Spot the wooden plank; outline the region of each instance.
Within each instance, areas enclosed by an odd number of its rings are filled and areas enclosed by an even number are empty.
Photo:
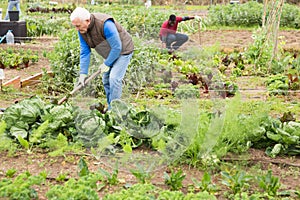
[[[38,74],[32,76],[25,79],[21,80],[21,87],[23,87],[33,85],[38,83],[41,81],[39,80],[42,76],[42,73],[38,73]]]
[[[29,86],[32,85],[40,83],[40,79],[42,78],[43,74],[43,72],[36,74],[27,78],[22,80],[21,83],[21,87]],[[50,71],[46,73],[49,74],[47,75],[53,76],[53,73]]]
[[[15,77],[15,78],[8,81],[3,84],[3,86],[11,86],[17,89],[20,89],[21,87],[21,80],[20,76],[19,76]]]

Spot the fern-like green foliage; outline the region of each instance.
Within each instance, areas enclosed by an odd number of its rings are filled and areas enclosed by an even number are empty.
[[[103,198],[103,200],[107,200],[126,199],[156,199],[160,200],[167,199],[187,200],[196,199],[214,200],[218,199],[213,195],[211,195],[207,192],[189,193],[186,194],[181,191],[176,191],[164,190],[155,186],[151,184],[140,184],[140,183],[132,186],[127,189],[123,189],[119,191],[112,194],[106,194]]]
[[[32,176],[29,172],[25,172],[23,173],[18,175],[14,180],[5,178],[0,180],[0,197],[4,198],[5,199],[23,199],[25,200],[38,199],[38,194],[36,190],[35,190],[33,186],[40,185],[45,181],[44,177],[39,175],[35,176]]]
[[[67,138],[63,134],[59,133],[57,137],[54,139],[49,137],[46,142],[41,145],[41,147],[48,148],[50,152],[49,151],[49,155],[54,157],[57,156],[62,156],[66,154],[68,152],[83,152],[83,149],[81,144],[77,143],[68,143]]]
[[[268,114],[268,106],[265,104],[247,103],[249,107],[249,105],[252,106],[251,110],[246,111],[246,102],[241,102],[241,98],[238,94],[236,97],[231,99],[226,102],[226,112],[222,113],[223,123],[223,127],[220,135],[217,139],[217,143],[214,150],[219,155],[224,155],[228,152],[243,152],[248,151],[249,147],[248,143],[252,141],[258,141],[264,136],[264,132],[260,131],[260,125],[263,120]]]
[[[81,177],[77,180],[74,178],[69,179],[64,185],[55,185],[50,188],[46,194],[47,198],[47,199],[51,200],[64,199],[72,199],[77,200],[86,199],[95,200],[99,200],[99,195],[98,197],[97,189],[103,187],[101,186],[102,176],[99,174],[94,173],[90,173],[85,176]]]
[[[41,124],[38,128],[33,130],[31,135],[29,137],[29,141],[32,143],[40,143],[41,141],[42,136],[46,133],[47,130],[49,125],[49,121],[47,120]]]

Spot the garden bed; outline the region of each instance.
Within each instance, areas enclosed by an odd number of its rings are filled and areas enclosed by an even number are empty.
[[[42,175],[46,178],[42,184],[33,186],[38,195],[38,199],[47,199],[46,194],[50,189],[58,192],[59,187],[66,188],[72,180],[79,180],[86,175],[105,171],[101,181],[97,181],[97,189],[91,185],[88,189],[94,188],[100,198],[112,193],[119,192],[124,188],[128,188],[137,183],[141,183],[143,179],[147,182],[165,190],[169,189],[177,190],[185,194],[201,192],[206,189],[211,191],[218,199],[233,199],[232,192],[237,191],[239,195],[258,193],[267,197],[275,196],[274,198],[287,196],[292,199],[296,199],[300,197],[299,182],[299,175],[300,161],[299,152],[297,156],[289,155],[277,155],[275,151],[270,153],[270,149],[262,148],[252,148],[256,145],[259,146],[259,142],[250,140],[239,142],[235,138],[248,138],[242,134],[249,133],[246,128],[251,128],[251,137],[254,131],[263,129],[264,133],[260,135],[269,135],[274,136],[279,129],[274,119],[282,119],[286,111],[297,111],[291,116],[300,121],[299,104],[300,95],[299,90],[287,91],[287,95],[271,96],[265,84],[267,76],[257,76],[253,75],[234,77],[242,97],[243,102],[239,104],[232,99],[233,95],[217,99],[211,104],[210,100],[214,100],[213,96],[198,85],[197,91],[200,95],[199,108],[201,105],[201,119],[198,119],[198,114],[194,112],[197,108],[187,105],[180,104],[179,98],[167,98],[172,95],[170,89],[161,87],[161,93],[157,92],[154,83],[149,84],[149,88],[145,87],[136,93],[130,92],[124,98],[130,105],[134,105],[137,109],[132,109],[129,116],[118,118],[118,124],[113,124],[112,116],[94,112],[93,119],[97,119],[102,124],[90,123],[97,126],[97,131],[103,128],[101,134],[107,134],[108,139],[117,135],[114,141],[131,138],[126,143],[108,142],[113,145],[106,145],[104,149],[112,154],[104,154],[99,138],[90,141],[91,143],[99,139],[97,144],[99,148],[83,147],[72,146],[74,141],[85,134],[90,127],[86,123],[92,115],[84,115],[87,110],[92,113],[88,107],[87,98],[96,99],[92,97],[84,98],[82,94],[77,95],[80,100],[76,101],[76,96],[72,99],[76,105],[81,103],[82,113],[77,113],[76,117],[82,114],[81,118],[76,118],[76,125],[71,106],[64,110],[64,106],[51,108],[52,104],[47,106],[39,101],[35,105],[43,105],[45,109],[41,113],[38,107],[32,106],[28,116],[34,116],[33,112],[37,110],[36,124],[20,128],[16,132],[28,134],[25,138],[14,138],[20,143],[17,149],[12,144],[9,150],[0,153],[0,180],[4,180],[9,177],[15,177],[20,174],[36,176]],[[242,51],[253,42],[251,31],[241,30],[211,30],[199,32],[190,35],[189,41],[182,46],[176,55],[193,48],[199,49],[220,47],[222,53],[229,53]],[[19,68],[5,69],[5,78],[4,82],[13,79],[18,76],[24,79],[31,77],[45,70],[51,70],[50,63],[45,56],[53,50],[58,38],[38,38],[34,41],[20,45],[14,45],[13,49],[21,48],[39,52],[39,60],[25,68]],[[155,140],[156,144],[151,143],[151,147],[147,137],[142,139],[143,145],[137,148],[133,147],[141,138],[133,138],[131,134],[137,129],[139,134],[148,128],[147,122],[154,119],[153,127],[146,130],[148,134],[156,128],[157,119],[147,111],[137,112],[139,108],[162,106],[172,109],[182,106],[182,110],[170,113],[171,124],[163,123],[162,127],[166,134],[170,134],[167,138],[164,134],[161,140]],[[28,97],[34,96],[40,92],[39,83],[15,90],[5,90],[4,94],[12,94],[0,99],[0,108],[8,108]],[[280,31],[279,34],[285,42],[283,49],[298,56],[299,52],[300,34],[299,30]],[[219,146],[218,153],[223,156],[219,160],[211,155],[207,156],[220,135],[215,136],[216,132],[220,134],[225,129],[226,136],[232,137],[221,142],[224,146]],[[269,120],[263,121],[270,124],[257,124],[261,116],[260,110],[253,112],[258,108],[264,109],[265,104],[270,107]],[[53,129],[55,125],[59,126],[59,121],[65,118],[74,120],[61,129]],[[178,182],[166,181],[167,174],[173,175],[181,169],[183,173],[174,178]],[[183,149],[176,144],[183,144],[184,148],[191,147],[190,154],[181,158]],[[172,74],[179,77],[177,79],[189,77],[181,71],[174,70]],[[165,155],[170,155],[172,163],[157,162]],[[16,194],[23,192],[18,190],[22,185],[16,182],[11,184]],[[152,65],[147,60],[143,60],[144,67],[140,65],[139,72]],[[54,136],[46,140],[39,136],[48,131]],[[267,138],[262,138],[264,144],[274,148],[275,142],[267,141]],[[46,100],[53,98],[58,98],[54,92],[43,96]],[[17,125],[18,112],[9,113],[16,117],[10,127]],[[162,150],[167,150],[167,154],[158,148],[168,144],[175,144]],[[227,150],[232,145],[236,145],[235,154]],[[204,180],[205,172],[210,172],[211,180]],[[44,148],[34,146],[41,140],[45,144]],[[214,105],[219,99],[223,102],[223,108]],[[165,65],[159,65],[159,67],[166,66],[175,60],[164,60]],[[252,174],[252,180],[248,182],[248,177],[242,173]],[[77,190],[73,188],[65,191],[76,194]],[[160,43],[156,37],[153,42],[160,47]],[[238,109],[245,111],[245,115],[237,113]],[[210,187],[214,184],[218,186],[217,191]],[[15,134],[15,131],[7,130],[7,134]],[[207,112],[208,108],[217,109],[213,112]],[[93,136],[97,137],[99,132],[93,131]],[[270,125],[272,132],[264,128]],[[259,188],[259,184],[266,184],[264,188]],[[216,121],[209,121],[213,116],[215,116]],[[141,123],[141,128],[132,122]],[[184,79],[183,85],[191,80]],[[104,103],[106,98],[98,97]],[[118,127],[128,126],[120,131]],[[195,132],[199,133],[201,138],[195,136]],[[157,113],[167,114],[158,109]],[[3,43],[0,48],[8,48]],[[287,137],[289,142],[295,138]],[[105,119],[105,128],[101,127]],[[80,184],[79,188],[83,187],[87,184]],[[225,128],[225,121],[230,126]],[[174,64],[173,68],[181,68]],[[124,113],[120,108],[120,116]],[[29,101],[24,105],[29,107]],[[43,113],[46,109],[50,113]],[[183,182],[180,187],[180,178]],[[156,83],[161,79],[155,79]],[[224,119],[221,123],[218,119]],[[184,132],[182,138],[180,132]],[[191,137],[193,141],[187,141]],[[164,139],[170,143],[164,143]],[[275,181],[278,176],[279,182]],[[41,126],[36,129],[37,124]],[[153,48],[153,52],[158,49]],[[158,52],[163,52],[160,48]],[[153,95],[151,99],[148,95]],[[171,129],[178,125],[176,129]],[[172,117],[177,116],[176,120]],[[78,191],[83,193],[84,190]],[[55,118],[58,116],[63,118]],[[230,173],[226,176],[226,172]],[[250,115],[257,114],[257,116]]]

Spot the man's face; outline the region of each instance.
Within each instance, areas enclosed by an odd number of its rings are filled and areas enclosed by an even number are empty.
[[[90,20],[82,20],[78,18],[75,18],[72,22],[72,24],[76,29],[77,30],[81,33],[86,33],[89,25],[90,24]]]
[[[175,21],[173,21],[169,20],[169,24],[170,26],[174,26],[175,25]]]

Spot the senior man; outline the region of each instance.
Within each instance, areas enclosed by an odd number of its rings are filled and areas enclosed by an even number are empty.
[[[98,67],[103,71],[102,81],[103,83],[109,110],[111,109],[111,103],[113,100],[121,98],[122,92],[122,82],[134,51],[134,45],[131,37],[127,31],[110,15],[102,13],[91,13],[84,8],[78,7],[71,13],[70,18],[72,24],[78,32],[80,43],[80,68],[79,83],[84,85],[84,81],[87,77],[90,60],[91,48],[95,49],[97,53],[101,55],[106,60]]]

